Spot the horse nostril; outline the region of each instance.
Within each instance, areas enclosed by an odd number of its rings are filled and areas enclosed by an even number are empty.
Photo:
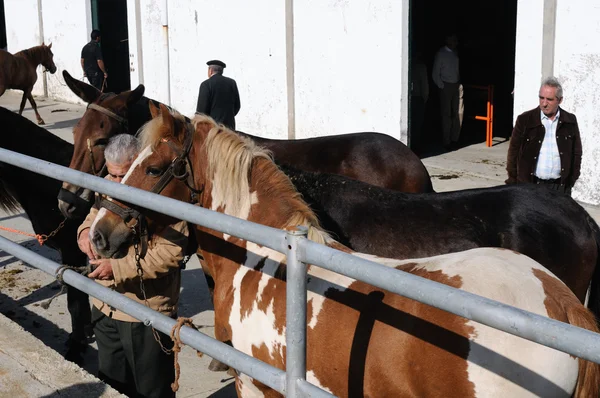
[[[108,243],[106,239],[103,234],[99,231],[94,231],[93,238],[92,236],[92,241],[97,251],[107,250]]]

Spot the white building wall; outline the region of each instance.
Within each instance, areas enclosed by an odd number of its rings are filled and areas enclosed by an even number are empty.
[[[564,86],[564,100],[562,106],[567,110],[576,114],[582,138],[583,153],[582,168],[582,174],[575,187],[574,197],[583,201],[600,205],[600,115],[598,111],[600,104],[600,43],[598,39],[600,35],[600,24],[592,22],[600,20],[600,3],[583,0],[558,0],[556,32],[554,73]]]
[[[236,118],[236,129],[249,133],[269,137],[287,138],[287,126],[285,22],[284,0],[256,0],[251,2],[236,0],[222,0],[218,2],[205,0],[180,0],[169,4],[169,18],[171,102],[174,107],[189,116],[195,112],[199,86],[207,77],[207,60],[219,59],[228,64],[223,74],[236,80],[241,100],[241,109]]]
[[[62,71],[66,69],[73,77],[81,78],[80,53],[81,49],[89,39],[88,23],[89,19],[87,15],[86,2],[81,1],[65,2],[58,2],[54,0],[44,0],[40,2],[42,11],[41,28],[38,8],[38,0],[4,0],[7,32],[8,51],[13,53],[42,44],[52,44],[52,50],[54,54],[54,61],[57,67],[57,71],[54,75],[46,73],[47,91],[49,97],[74,102],[81,102],[66,85],[62,76]],[[37,70],[38,78],[33,91],[33,95],[44,95],[43,72],[44,68],[40,66]]]
[[[4,0],[5,16],[7,40],[7,50],[13,54],[22,50],[42,44],[43,38],[41,37],[39,19],[38,4],[38,0]],[[44,95],[42,67],[37,69],[38,75],[38,79],[33,90],[34,95]],[[27,102],[26,107],[29,106]]]
[[[401,139],[401,130],[406,131],[406,120],[401,127],[401,104],[403,75],[408,73],[403,62],[403,42],[406,29],[402,5],[407,2],[387,0],[342,1],[334,0],[307,0],[294,3],[294,42],[295,68],[296,138],[364,131],[380,131]]]
[[[54,0],[42,0],[43,29],[45,44],[52,43],[52,50],[54,54],[54,61],[58,71],[54,74],[46,73],[48,97],[74,102],[82,101],[71,91],[64,81],[61,71],[66,70],[75,78],[80,79],[84,76],[80,61],[82,48],[90,39],[91,26],[87,26],[88,20],[87,16],[86,3],[81,1],[58,2]]]
[[[538,96],[539,88],[542,78],[542,53],[543,31],[543,12],[544,0],[519,0],[517,11],[516,49],[515,60],[514,105],[514,120],[522,113],[533,108],[538,105]]]

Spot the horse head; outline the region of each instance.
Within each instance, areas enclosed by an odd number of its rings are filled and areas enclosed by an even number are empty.
[[[139,85],[136,89],[118,94],[110,93],[103,93],[92,86],[88,84],[73,78],[67,71],[62,71],[65,81],[71,90],[80,98],[88,104],[86,111],[83,116],[73,129],[74,143],[74,151],[69,167],[76,170],[101,176],[105,164],[104,155],[104,150],[110,138],[120,133],[134,133],[129,130],[129,109],[141,99],[144,92],[144,85]],[[85,216],[92,204],[93,194],[90,190],[64,182],[58,198],[59,207],[64,216],[71,218],[80,218]]]
[[[143,148],[121,183],[183,201],[190,201],[190,192],[200,193],[194,187],[193,174],[188,158],[195,138],[193,128],[181,115],[171,113],[162,103],[159,109],[150,102],[150,109],[153,119],[144,126],[139,135]],[[103,198],[100,202],[101,208],[98,214],[90,235],[98,253],[104,257],[118,257],[127,253],[128,247],[140,237],[176,222],[173,218],[156,212],[145,210],[143,216],[137,206],[120,202],[111,198]]]
[[[47,71],[48,71],[53,74],[57,71],[57,68],[53,60],[53,52],[51,51],[52,43],[46,46],[43,42],[41,46],[42,52],[42,56],[41,63]]]

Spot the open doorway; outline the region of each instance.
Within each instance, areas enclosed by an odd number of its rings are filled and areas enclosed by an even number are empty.
[[[0,50],[7,50],[7,37],[6,30],[5,17],[4,4],[4,0],[0,0]]]
[[[103,57],[108,74],[107,85],[106,91],[119,93],[130,89],[130,76],[127,17],[127,0],[91,0],[93,28],[101,30],[101,45]]]
[[[486,115],[487,92],[474,87],[494,85],[494,137],[508,138],[512,132],[514,79],[517,0],[491,1],[469,0],[412,0],[410,8],[410,43],[411,61],[419,52],[427,69],[429,85],[429,97],[424,107],[421,131],[414,133],[420,127],[415,112],[415,108],[411,99],[411,114],[409,129],[411,147],[422,156],[443,151],[438,89],[432,81],[431,74],[435,54],[444,44],[444,39],[447,34],[456,33],[459,39],[458,52],[460,63],[461,82],[465,88],[464,93],[464,115],[459,144],[462,146],[485,141],[486,135],[486,125],[484,121],[475,120],[474,115]],[[411,85],[415,75],[412,66],[411,71]]]

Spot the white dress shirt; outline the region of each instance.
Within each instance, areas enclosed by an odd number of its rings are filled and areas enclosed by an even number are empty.
[[[561,161],[557,143],[556,132],[560,115],[560,111],[559,109],[553,121],[541,112],[541,120],[545,129],[545,133],[539,155],[535,173],[535,176],[540,179],[548,180],[560,178],[561,174]]]

